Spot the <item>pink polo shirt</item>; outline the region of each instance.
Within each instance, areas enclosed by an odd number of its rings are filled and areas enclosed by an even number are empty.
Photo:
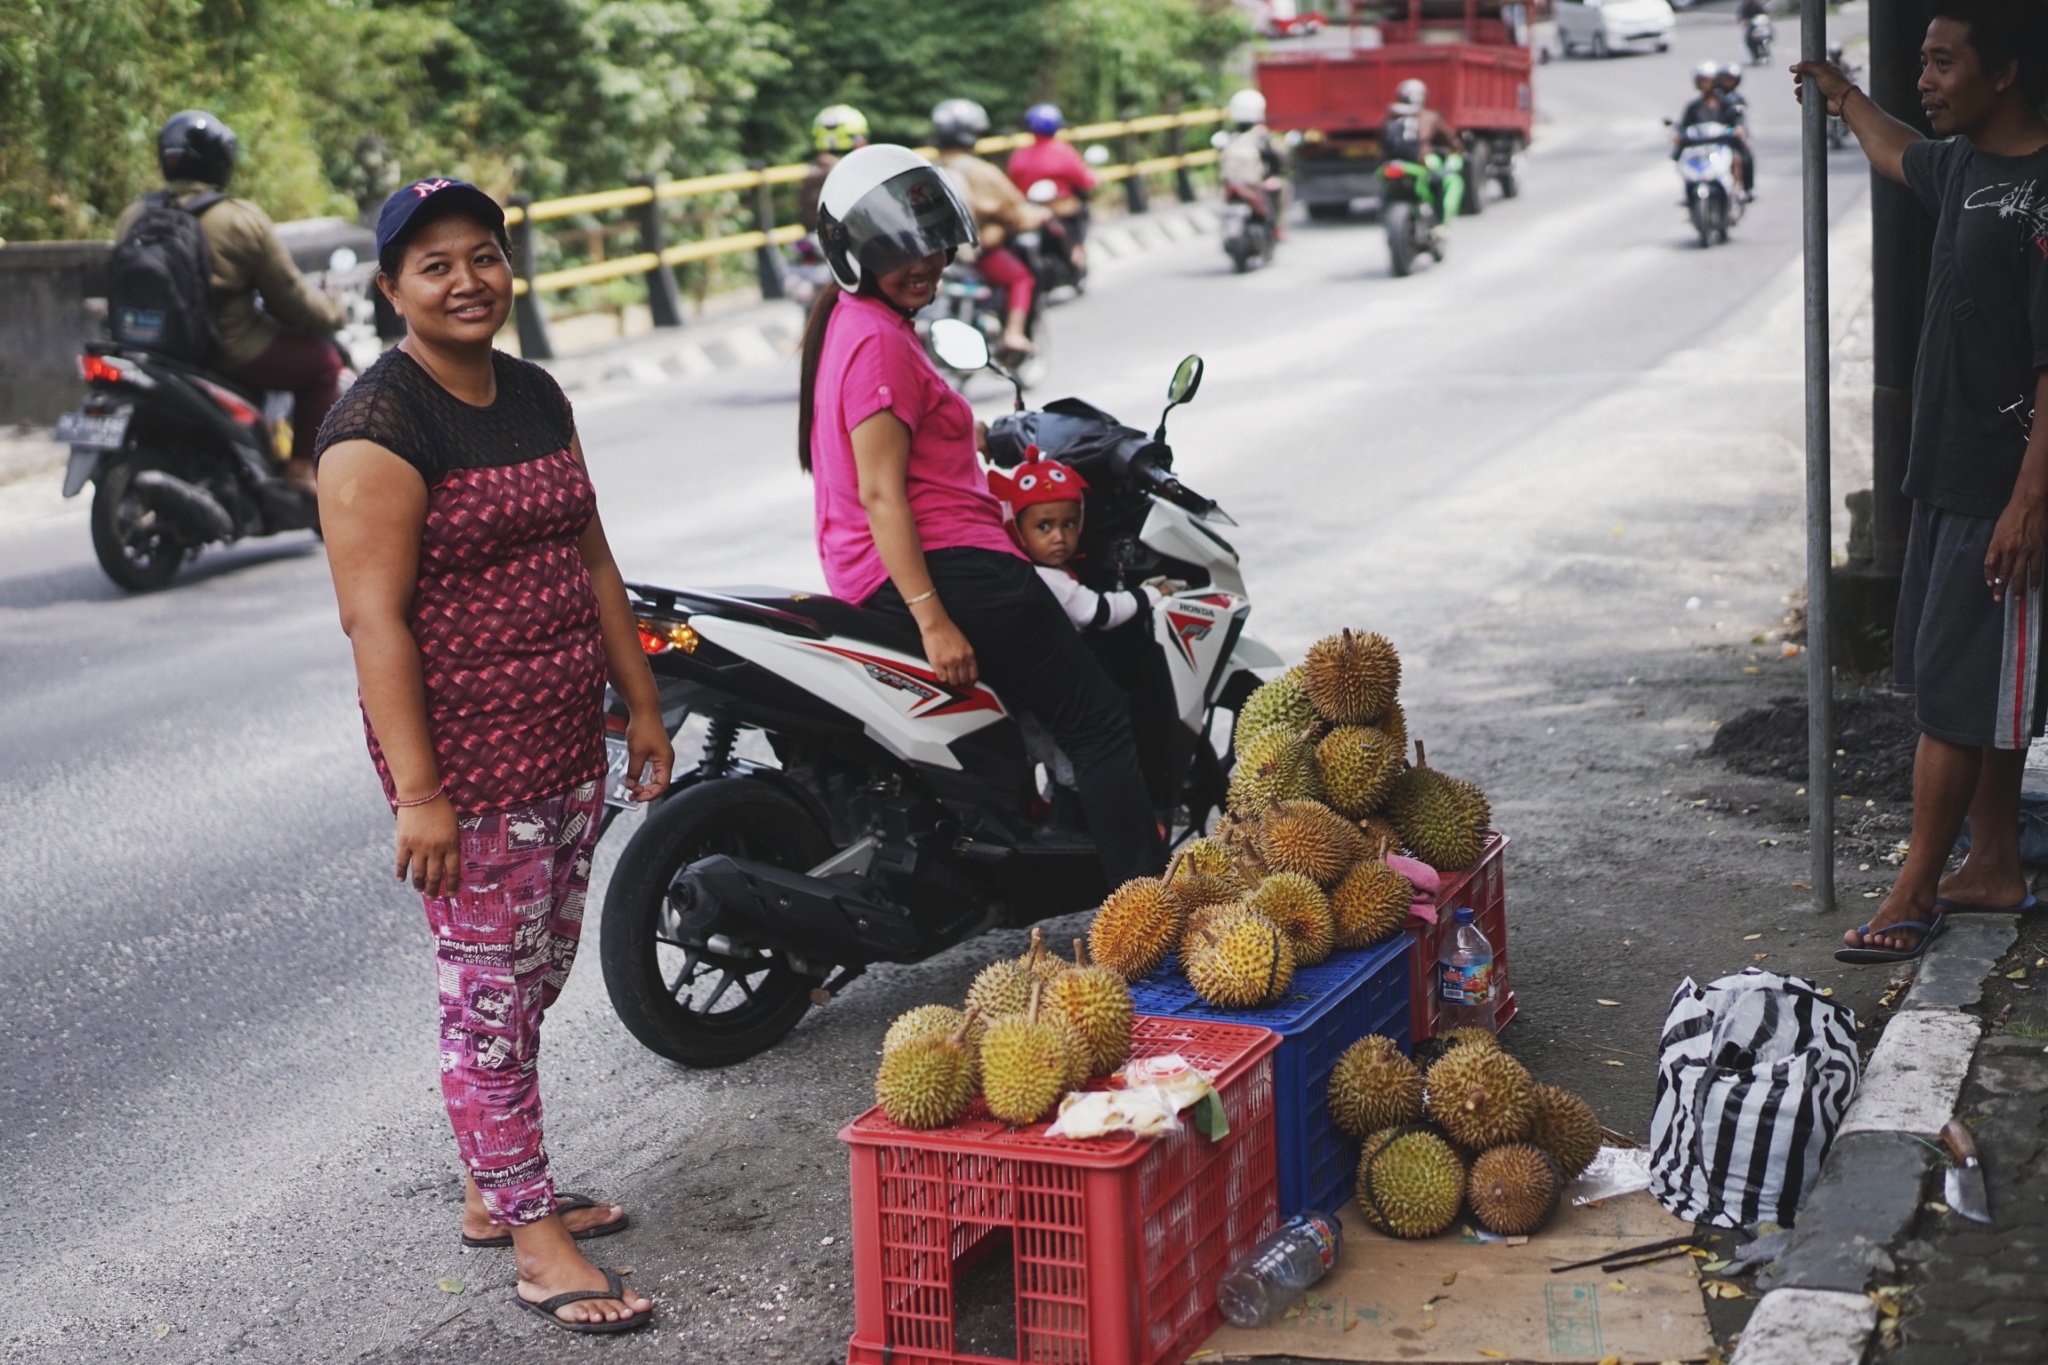
[[[940,377],[926,356],[910,321],[883,302],[850,294],[841,296],[828,324],[815,385],[815,415],[811,437],[817,545],[826,581],[832,596],[860,603],[889,581],[859,497],[850,431],[876,413],[888,409],[912,431],[907,474],[909,502],[924,550],[983,548],[1022,558],[1008,534],[977,457],[972,407]]]

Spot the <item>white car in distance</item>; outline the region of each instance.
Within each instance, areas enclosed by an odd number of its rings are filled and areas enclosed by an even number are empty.
[[[1582,51],[1604,58],[1615,51],[1643,44],[1653,45],[1655,52],[1667,52],[1676,16],[1668,0],[1555,0],[1554,15],[1558,44],[1563,56],[1570,57]]]

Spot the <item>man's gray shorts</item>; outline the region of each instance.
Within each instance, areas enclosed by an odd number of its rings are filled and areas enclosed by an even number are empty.
[[[1996,521],[1940,509],[1915,500],[1905,558],[1894,640],[1894,690],[1915,697],[1917,728],[1932,737],[1962,746],[2023,750],[2042,732],[2044,691],[2041,687],[2041,589],[2010,588],[2003,604],[1994,600],[1983,567]]]

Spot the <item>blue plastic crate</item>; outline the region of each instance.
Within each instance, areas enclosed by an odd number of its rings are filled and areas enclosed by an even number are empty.
[[[1339,1056],[1357,1039],[1376,1033],[1394,1039],[1405,1053],[1411,1051],[1408,957],[1413,936],[1406,930],[1376,947],[1334,954],[1322,964],[1297,970],[1286,997],[1272,1007],[1228,1011],[1210,1005],[1194,992],[1174,959],[1131,987],[1137,1014],[1260,1026],[1282,1036],[1275,1058],[1279,1208],[1283,1219],[1307,1207],[1332,1212],[1352,1196],[1359,1145],[1332,1126],[1327,1107],[1327,1080]]]

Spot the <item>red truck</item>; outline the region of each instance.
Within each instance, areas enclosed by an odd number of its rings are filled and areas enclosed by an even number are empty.
[[[1381,133],[1400,82],[1414,77],[1428,86],[1428,102],[1466,142],[1468,153],[1467,213],[1481,210],[1484,180],[1495,179],[1505,198],[1517,194],[1516,155],[1528,144],[1533,120],[1529,5],[1498,0],[1389,0],[1376,27],[1360,27],[1355,10],[1348,46],[1265,52],[1257,59],[1257,82],[1268,104],[1268,126],[1279,132],[1300,134],[1294,157],[1295,192],[1313,219],[1343,218],[1356,200],[1377,204],[1380,196]]]

